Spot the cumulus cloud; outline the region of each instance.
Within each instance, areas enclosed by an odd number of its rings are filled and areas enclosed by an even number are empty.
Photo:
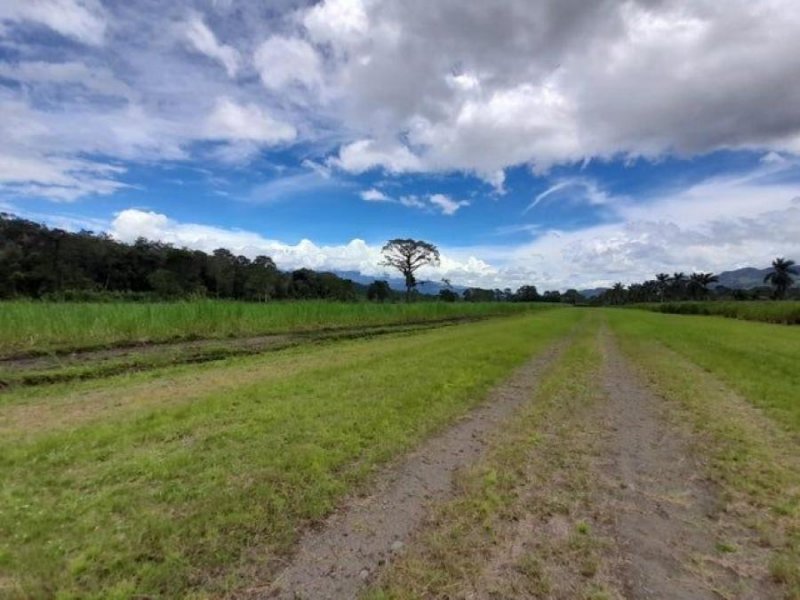
[[[356,270],[366,275],[383,276],[386,270],[381,264],[380,244],[371,245],[360,239],[355,239],[341,245],[319,245],[307,239],[291,244],[264,237],[254,232],[189,223],[182,223],[156,212],[130,208],[117,214],[110,226],[110,234],[124,242],[134,242],[139,236],[210,252],[219,247],[230,248],[234,253],[252,257],[261,254],[266,254],[272,257],[281,269],[313,268],[319,270]],[[452,258],[444,252],[441,267],[425,269],[421,274],[424,278],[437,278],[455,275],[463,277],[478,277],[481,273],[494,272],[491,267],[476,257]]]
[[[208,136],[214,139],[258,142],[268,144],[274,144],[291,141],[295,138],[297,133],[294,127],[287,123],[276,120],[255,104],[239,104],[227,97],[219,98],[213,111],[208,118],[206,126]]]
[[[460,201],[451,199],[449,196],[442,194],[434,194],[429,197],[430,203],[439,209],[443,215],[452,216],[461,208],[469,205],[469,201]]]
[[[361,198],[365,201],[370,202],[390,202],[393,200],[384,193],[377,189],[371,188],[372,189],[365,190],[360,193]]]
[[[415,155],[402,145],[381,143],[374,140],[364,140],[356,141],[342,147],[338,156],[330,161],[330,163],[352,173],[361,173],[377,167],[382,167],[392,173],[401,173],[420,170],[421,165],[419,160]]]
[[[184,32],[187,43],[195,50],[218,62],[223,66],[230,77],[235,77],[239,68],[241,58],[239,52],[231,46],[219,42],[214,34],[199,15],[195,14],[191,16],[184,25]]]
[[[78,0],[10,0],[0,3],[0,22],[19,54],[0,62],[0,70],[27,85],[4,90],[6,95],[42,114],[52,132],[36,141],[39,154],[69,158],[101,153],[113,159],[169,159],[193,157],[192,144],[208,134],[197,123],[197,115],[207,115],[217,97],[231,98],[283,124],[272,137],[260,126],[249,136],[236,126],[218,128],[233,133],[232,141],[278,137],[283,142],[300,140],[334,148],[327,164],[355,174],[379,168],[394,174],[459,171],[475,174],[502,194],[506,168],[524,163],[542,174],[553,166],[597,159],[698,155],[723,148],[800,153],[800,84],[793,74],[800,71],[800,14],[793,0],[773,0],[756,6],[748,0],[646,0],[585,2],[574,0],[471,2],[441,0],[433,4],[401,0],[325,0],[284,13],[254,2],[236,8],[221,2],[204,12],[188,1],[161,4],[159,19],[137,4]],[[52,49],[26,33],[32,25],[44,26],[76,42],[55,64]],[[177,27],[182,44],[153,45],[151,41],[165,22]],[[118,98],[116,103],[87,94],[53,94],[57,81]],[[225,161],[249,154],[242,143],[220,151]],[[185,55],[185,47],[211,58],[205,66]],[[240,75],[252,68],[259,72],[261,83]],[[72,131],[77,121],[86,135]],[[219,64],[230,77],[221,79]]]
[[[275,91],[279,91],[295,83],[312,89],[321,84],[321,61],[314,48],[303,39],[274,35],[263,42],[256,51],[254,57],[254,63],[266,88]]]
[[[397,0],[354,2],[346,14],[341,1],[327,0],[308,10],[305,21],[313,38],[331,45],[339,58],[335,79],[346,88],[347,122],[366,139],[392,140],[399,146],[391,152],[370,152],[367,143],[342,147],[338,165],[354,172],[381,166],[390,172],[464,170],[485,178],[513,165],[526,164],[541,172],[556,164],[619,156],[655,158],[668,154],[690,155],[725,148],[779,149],[796,152],[800,149],[800,84],[787,74],[800,70],[800,16],[790,0],[762,4],[757,10],[745,0],[721,4],[712,1],[616,2],[530,2],[515,0],[467,5],[457,0],[446,0],[433,5]],[[335,24],[327,27],[320,15],[330,15]],[[360,154],[361,160],[343,161],[346,154]]]

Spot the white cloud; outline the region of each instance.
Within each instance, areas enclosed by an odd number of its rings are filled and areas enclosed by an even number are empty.
[[[275,35],[269,38],[260,45],[254,54],[254,64],[259,73],[265,87],[274,91],[279,91],[293,84],[299,84],[308,88],[313,88],[321,85],[321,62],[317,53],[311,45],[302,39]]]
[[[383,144],[376,141],[367,139],[357,141],[342,147],[337,158],[332,160],[332,164],[352,173],[360,173],[381,167],[392,173],[399,173],[420,170],[420,160],[404,146],[392,144]]]
[[[592,205],[606,205],[612,200],[607,193],[600,189],[596,182],[586,179],[573,177],[560,180],[553,184],[544,191],[538,194],[523,212],[526,213],[537,206],[542,202],[565,196],[570,200],[578,199]]]
[[[434,194],[429,197],[430,203],[439,209],[443,215],[452,216],[461,208],[469,205],[469,201],[460,201],[454,200],[443,194]]]
[[[381,191],[372,187],[371,189],[365,190],[360,193],[361,198],[365,201],[370,202],[390,202],[393,200],[391,198]]]
[[[428,212],[438,212],[443,215],[448,216],[452,216],[461,208],[469,205],[469,201],[464,201],[454,200],[448,196],[440,193],[431,194],[425,197],[421,197],[416,195],[403,195],[398,198],[394,198],[375,188],[371,188],[360,192],[360,197],[367,202],[400,204],[404,207],[418,209]]]
[[[337,60],[331,75],[346,108],[342,114],[345,124],[363,141],[344,145],[339,154],[340,167],[357,172],[381,166],[392,172],[463,170],[488,180],[511,165],[528,164],[541,173],[555,165],[618,156],[657,158],[667,154],[691,155],[733,148],[800,151],[800,86],[792,74],[800,70],[800,18],[792,0],[777,0],[754,7],[746,0],[727,2],[675,0],[660,2],[603,0],[596,3],[512,0],[465,5],[458,0],[444,0],[433,5],[390,0],[371,2],[322,1],[306,11],[304,22],[312,38],[330,45]],[[392,151],[371,152],[363,140],[380,139],[383,147],[397,146]]]
[[[259,142],[269,145],[292,141],[296,137],[297,133],[294,127],[287,123],[276,120],[255,104],[238,104],[226,96],[218,99],[213,111],[207,120],[206,129],[208,137],[214,139]]]
[[[14,53],[0,63],[2,74],[25,84],[0,89],[0,100],[24,104],[47,131],[5,148],[5,152],[67,159],[101,154],[109,159],[148,160],[206,157],[192,146],[209,135],[200,120],[212,110],[215,98],[234,98],[237,105],[281,123],[273,137],[259,125],[251,135],[221,116],[220,131],[232,131],[231,146],[218,151],[224,160],[242,160],[270,138],[314,144],[313,155],[333,148],[328,164],[356,174],[379,168],[395,174],[460,171],[474,174],[502,193],[506,168],[524,163],[542,172],[553,166],[593,159],[657,158],[673,154],[691,156],[723,149],[749,149],[800,154],[800,61],[800,16],[795,0],[772,0],[755,5],[749,0],[647,0],[580,2],[562,0],[474,2],[451,0],[423,3],[400,0],[324,0],[295,9],[295,3],[215,3],[211,7],[186,0],[158,4],[157,15],[145,4],[92,0],[6,0],[0,3],[0,24]],[[59,62],[53,63],[54,47],[27,33],[32,24],[44,26],[82,44],[65,43],[57,49]],[[165,26],[179,33],[181,45],[159,38]],[[200,62],[185,55],[185,46],[212,59]],[[263,82],[248,76],[254,66]]]
[[[302,268],[343,271],[354,270],[369,276],[397,276],[381,265],[381,244],[370,245],[360,238],[338,245],[319,245],[306,239],[293,244],[267,238],[253,232],[188,223],[177,222],[160,213],[132,208],[119,212],[111,223],[110,234],[119,240],[130,243],[141,237],[210,252],[219,247],[225,247],[235,253],[251,257],[265,253],[274,259],[279,268],[286,270]],[[454,282],[475,285],[487,278],[496,277],[497,270],[482,260],[461,250],[456,257],[443,248],[440,267],[426,267],[419,272],[422,279],[438,280],[444,277],[454,278]]]
[[[315,5],[306,12],[302,20],[303,24],[313,38],[317,41],[348,45],[366,34],[369,26],[364,0],[326,0]]]
[[[99,45],[103,44],[107,27],[106,18],[101,4],[96,0],[4,0],[0,5],[0,21],[36,23],[47,27],[60,34],[90,45]]]
[[[318,245],[309,240],[302,240],[295,245],[267,238],[252,232],[187,223],[177,222],[160,213],[136,209],[127,209],[118,213],[111,224],[110,233],[121,241],[132,242],[140,236],[210,252],[219,247],[226,247],[235,253],[253,257],[259,254],[269,254],[281,269],[309,268],[328,270],[356,270],[368,275],[381,276],[386,270],[381,264],[380,245],[370,245],[358,238],[339,245]],[[462,261],[447,257],[446,252],[440,268],[426,270],[422,275],[427,278],[440,277],[459,272],[465,274],[487,270],[487,265],[473,257]]]
[[[238,51],[231,46],[219,42],[214,33],[205,23],[200,15],[195,14],[191,16],[183,26],[186,40],[193,49],[207,56],[223,65],[229,77],[235,77],[239,68],[241,57]]]
[[[133,98],[137,95],[128,85],[116,78],[110,69],[100,66],[90,67],[83,63],[75,61],[52,63],[41,61],[30,61],[12,64],[8,63],[0,63],[0,77],[24,83],[45,84],[52,86],[67,84],[81,85],[87,90],[100,94],[128,98]]]
[[[85,160],[50,157],[12,155],[4,154],[0,149],[0,182],[12,195],[27,196],[41,196],[60,201],[72,201],[84,196],[97,195],[108,195],[128,186],[111,178],[125,171],[121,168]]]

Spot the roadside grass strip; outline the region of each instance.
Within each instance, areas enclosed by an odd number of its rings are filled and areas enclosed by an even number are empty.
[[[780,334],[770,342],[770,330],[756,324],[730,322],[728,333],[717,321],[707,323],[695,321],[698,331],[693,335],[682,331],[675,321],[653,322],[666,317],[623,317],[613,314],[610,320],[623,351],[645,374],[656,391],[675,405],[674,418],[694,432],[693,439],[698,452],[710,457],[709,475],[722,491],[721,495],[728,518],[746,524],[757,537],[760,545],[769,549],[768,565],[752,565],[752,569],[766,569],[774,582],[781,586],[786,598],[800,599],[800,454],[797,449],[800,438],[800,392],[796,386],[798,361],[794,362],[794,375],[786,374],[788,355],[800,352],[800,347],[790,348]],[[737,552],[735,539],[717,545],[721,555]],[[710,346],[720,349],[716,354],[703,352]],[[703,341],[713,331],[717,337]]]
[[[591,460],[598,438],[589,412],[603,394],[597,383],[601,362],[595,318],[591,325],[585,325],[560,360],[545,375],[535,394],[508,426],[494,438],[484,459],[458,476],[458,498],[439,505],[405,554],[391,564],[379,582],[363,596],[369,600],[404,600],[430,598],[505,598],[520,597],[618,598],[615,576],[603,556],[609,539],[594,529],[593,520]]]
[[[7,395],[0,406],[0,425],[5,421],[0,448],[0,597],[77,599],[219,597],[255,581],[268,581],[305,526],[326,516],[344,495],[363,488],[376,468],[477,405],[490,387],[518,366],[568,333],[586,314],[581,311],[556,310],[403,336],[342,342],[340,346],[312,347],[214,364],[62,385]],[[32,405],[60,404],[63,395],[71,397],[66,405],[80,413],[82,397],[102,408],[100,416],[64,424],[53,413],[44,427],[31,412],[28,419],[6,420],[6,415]]]

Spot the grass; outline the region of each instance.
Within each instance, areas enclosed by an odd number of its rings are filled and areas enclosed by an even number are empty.
[[[703,302],[672,302],[635,305],[637,307],[657,312],[690,315],[720,316],[737,319],[796,325],[800,323],[800,301],[705,301]]]
[[[421,330],[456,325],[458,321],[429,321],[424,323],[374,326],[368,328],[323,330],[267,336],[224,339],[216,339],[90,351],[66,355],[60,354],[23,358],[19,360],[0,361],[0,388],[49,384],[73,380],[87,380],[187,363],[195,364],[280,350],[299,345],[333,343],[348,339],[365,338],[399,333],[408,334]]]
[[[586,413],[600,396],[596,382],[601,359],[597,342],[597,321],[586,323],[561,360],[548,371],[530,401],[492,442],[485,457],[459,477],[458,497],[438,506],[406,554],[393,562],[378,584],[364,595],[367,600],[398,600],[477,597],[498,598],[616,598],[620,596],[607,586],[614,576],[606,571],[603,556],[605,541],[594,534],[585,517],[594,511],[590,497],[589,456],[598,438]],[[554,519],[563,524],[558,534],[548,534],[548,522]]]
[[[233,359],[221,364],[176,368],[109,379],[14,391],[3,395],[0,405],[0,480],[0,596],[15,598],[205,598],[224,594],[248,581],[267,580],[274,564],[292,545],[301,526],[328,513],[342,496],[365,483],[373,469],[478,403],[488,389],[516,366],[568,332],[584,313],[564,310],[465,325],[415,334],[344,342],[332,346],[298,348],[270,355]]]
[[[800,432],[800,330],[772,324],[738,321],[714,317],[692,318],[679,315],[666,315],[630,310],[604,310],[615,329],[624,335],[658,341],[713,374],[768,413],[790,431]]]
[[[769,572],[775,582],[783,586],[787,598],[800,599],[800,458],[796,452],[800,431],[800,397],[798,390],[800,355],[800,331],[775,326],[710,318],[694,319],[634,312],[606,311],[625,352],[645,373],[660,393],[680,408],[678,414],[696,433],[697,452],[710,458],[710,476],[721,488],[727,511],[732,518],[741,520],[758,534],[761,545],[770,550]],[[727,543],[716,548],[721,552],[735,551],[735,544]],[[763,413],[753,406],[765,408]]]
[[[481,317],[522,312],[530,309],[532,305],[505,303],[454,303],[432,302],[387,304],[308,301],[263,304],[228,301],[203,300],[171,303],[57,303],[18,301],[0,303],[0,357],[18,354],[60,351],[128,344],[186,339],[235,337],[336,328],[412,323],[469,317]]]

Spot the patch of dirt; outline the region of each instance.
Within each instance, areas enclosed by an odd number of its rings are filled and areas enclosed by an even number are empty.
[[[689,435],[670,423],[665,413],[668,407],[644,382],[622,355],[611,338],[606,334],[602,339],[605,360],[602,384],[609,395],[601,418],[605,432],[602,452],[597,467],[604,481],[604,490],[597,499],[606,513],[613,516],[612,535],[616,542],[615,552],[626,596],[633,598],[661,598],[695,600],[721,598],[779,598],[775,587],[755,565],[765,563],[765,551],[746,528],[725,519],[718,488],[703,475],[708,471],[701,457],[692,454]]]
[[[369,496],[352,498],[315,530],[310,531],[301,539],[296,552],[285,567],[270,584],[241,592],[235,597],[323,600],[355,598],[361,589],[396,555],[401,554],[416,528],[422,523],[432,503],[442,501],[453,494],[453,479],[456,472],[477,460],[485,450],[489,438],[522,404],[530,399],[542,372],[563,351],[563,342],[533,359],[513,373],[511,377],[492,391],[483,404],[469,413],[453,426],[425,442],[395,465],[376,478]]]

